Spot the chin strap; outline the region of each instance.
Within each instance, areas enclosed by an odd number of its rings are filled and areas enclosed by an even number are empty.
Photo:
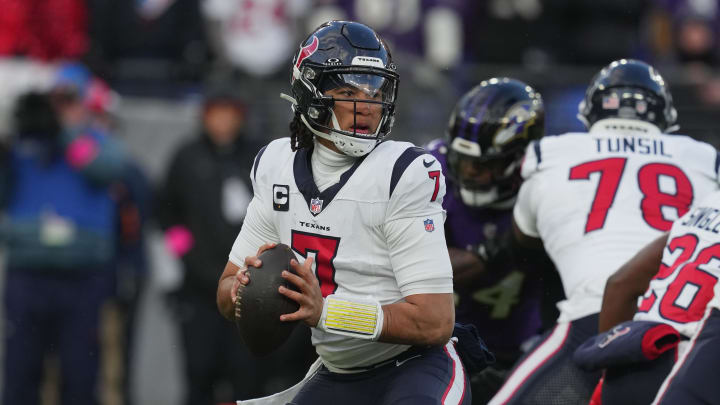
[[[297,106],[297,102],[296,99],[289,95],[284,93],[280,93],[280,98],[290,102],[292,105],[294,111],[295,106]]]
[[[330,141],[334,140],[327,134],[317,130],[312,127],[308,122],[303,114],[300,114],[300,119],[309,130],[315,135],[321,137]],[[295,112],[297,105],[297,100],[293,97],[289,95],[284,93],[280,93],[280,98],[287,101],[291,103],[292,110]],[[334,113],[333,116],[334,119]]]
[[[680,126],[677,124],[675,124],[665,129],[664,133],[671,133],[675,132],[680,129]]]
[[[315,135],[330,141],[334,143],[342,153],[351,156],[358,157],[363,156],[370,152],[379,141],[380,139],[378,136],[380,129],[385,121],[385,117],[382,118],[374,134],[374,138],[354,137],[355,133],[352,134],[342,130],[333,109],[330,109],[331,119],[333,129],[329,128],[330,133],[323,132],[316,129],[310,124],[304,114],[299,114],[301,120],[306,127]],[[280,93],[280,98],[290,102],[292,106],[292,111],[297,113],[297,100],[291,96],[284,93]],[[353,143],[361,143],[364,142],[373,142],[372,146],[360,152],[353,150]]]
[[[587,119],[582,114],[578,113],[576,116],[578,120],[582,122],[585,127],[589,130],[590,126],[590,125]]]
[[[308,129],[315,135],[328,140],[332,142],[334,142],[334,141],[330,135],[326,133],[319,131],[315,129],[309,124],[304,115],[301,114],[300,117],[301,120]]]

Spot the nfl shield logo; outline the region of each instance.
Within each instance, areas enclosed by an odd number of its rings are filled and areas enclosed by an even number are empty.
[[[431,219],[428,219],[424,220],[424,225],[426,232],[430,232],[434,231],[434,221]]]
[[[312,198],[311,201],[310,207],[310,211],[314,214],[319,214],[322,210],[323,202],[324,201],[318,198]]]

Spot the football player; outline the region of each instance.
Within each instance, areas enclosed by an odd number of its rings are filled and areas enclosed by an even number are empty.
[[[567,299],[559,303],[560,315],[556,325],[532,351],[519,362],[490,404],[574,404],[588,401],[599,378],[599,372],[584,372],[573,363],[572,354],[579,345],[597,332],[603,289],[608,277],[647,243],[669,229],[674,220],[686,213],[693,203],[718,188],[718,154],[712,146],[684,136],[665,134],[675,130],[677,116],[667,84],[654,68],[641,61],[624,59],[613,62],[601,70],[592,81],[579,108],[579,118],[588,126],[588,133],[575,133],[543,138],[528,147],[522,170],[523,181],[513,215],[516,236],[525,244],[543,245],[559,271]]]
[[[675,222],[669,234],[665,234],[649,244],[607,280],[600,317],[600,330],[607,332],[587,341],[578,351],[585,351],[581,364],[605,369],[603,382],[596,392],[602,403],[623,404],[651,403],[662,404],[720,403],[720,387],[717,382],[716,360],[720,354],[720,293],[717,281],[720,275],[720,193],[715,192]]]
[[[471,378],[473,390],[473,403],[486,404],[500,387],[508,371],[520,356],[522,343],[541,332],[541,303],[543,296],[541,263],[554,272],[551,263],[542,255],[535,254],[531,261],[519,261],[517,247],[513,246],[511,229],[512,209],[521,183],[520,168],[525,149],[530,141],[540,139],[544,133],[544,108],[541,95],[526,83],[510,78],[492,78],[483,81],[462,96],[451,115],[445,139],[432,141],[427,147],[441,164],[449,192],[445,195],[443,206],[447,212],[445,229],[451,263],[453,267],[456,304],[456,319],[460,322],[473,324],[483,331],[483,338],[496,356],[497,362]]]
[[[371,28],[357,22],[333,21],[321,25],[304,40],[294,59],[292,71],[292,96],[286,96],[295,111],[290,137],[274,140],[258,153],[250,175],[255,193],[219,284],[218,304],[222,313],[231,320],[237,287],[250,281],[244,271],[247,265],[260,266],[257,254],[278,241],[290,245],[299,259],[290,265],[297,274],[284,271],[283,276],[297,287],[298,292],[281,287],[278,292],[299,303],[299,311],[281,316],[281,321],[301,321],[312,328],[312,340],[322,364],[290,402],[297,405],[326,403],[363,404],[471,403],[467,374],[452,340],[454,313],[452,289],[452,271],[444,237],[442,200],[445,194],[445,182],[438,160],[408,142],[383,141],[393,124],[399,77],[386,44]],[[471,347],[482,356],[480,341]]]

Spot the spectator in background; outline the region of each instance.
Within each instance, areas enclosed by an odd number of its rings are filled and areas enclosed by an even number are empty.
[[[646,41],[654,59],[668,70],[675,73],[673,77],[675,84],[673,92],[679,114],[682,119],[680,123],[685,133],[698,139],[706,141],[718,147],[720,142],[717,138],[717,130],[712,124],[720,111],[720,76],[716,70],[720,57],[720,51],[718,37],[720,33],[720,8],[717,1],[671,0],[657,0],[647,12]]]
[[[104,0],[88,0],[90,15],[91,50],[88,56],[91,66],[103,76],[127,87],[127,91],[146,92],[176,92],[179,83],[186,81],[198,82],[205,72],[208,55],[203,23],[200,12],[199,0],[174,0],[156,1],[150,0],[128,1]]]
[[[120,329],[120,336],[114,336],[116,345],[109,348],[116,349],[119,367],[116,381],[110,381],[106,388],[111,389],[127,404],[131,404],[130,367],[135,348],[135,335],[140,299],[145,287],[149,271],[149,259],[146,247],[147,233],[147,224],[150,219],[152,199],[152,188],[146,175],[136,162],[129,160],[123,178],[112,186],[113,196],[117,204],[117,238],[115,266],[115,275],[112,286],[115,319]]]
[[[309,7],[309,0],[204,0],[202,9],[211,34],[212,44],[220,63],[226,65],[226,68],[234,68],[246,75],[254,77],[266,77],[274,74],[288,63],[288,56],[296,46],[296,36],[297,20]]]
[[[100,309],[109,296],[109,283],[115,250],[116,205],[110,193],[110,184],[122,178],[125,167],[125,157],[118,143],[104,133],[82,125],[81,119],[84,115],[80,93],[60,76],[52,95],[30,93],[19,99],[16,110],[16,131],[2,168],[5,219],[0,227],[0,238],[7,247],[8,259],[4,296],[6,324],[3,395],[3,404],[39,404],[38,394],[46,356],[58,356],[60,366],[60,398],[62,404],[94,404],[98,402],[99,339]]]
[[[3,0],[0,5],[0,55],[7,56],[26,56],[31,58],[45,60],[72,59],[80,57],[87,51],[89,39],[87,29],[88,22],[86,0]]]
[[[278,96],[283,90],[288,79],[283,69],[289,62],[289,56],[295,48],[300,39],[298,33],[300,19],[311,9],[309,0],[206,0],[201,4],[210,44],[215,56],[213,74],[228,77],[235,77],[240,83],[240,89],[253,97],[253,113],[247,115],[247,126],[257,133],[277,133],[285,130],[285,124],[290,114],[289,109],[273,107],[281,103]]]
[[[653,57],[662,62],[683,65],[698,64],[707,67],[717,66],[718,60],[718,34],[720,11],[716,1],[666,0],[656,0],[647,14],[648,25],[648,44],[654,53]]]
[[[97,127],[109,132],[113,132],[117,125],[117,114],[120,106],[121,98],[105,81],[98,77],[91,77],[85,87],[84,103],[89,111],[89,125]]]
[[[53,65],[27,59],[15,58],[4,58],[0,56],[0,138],[7,139],[14,130],[12,117],[15,106],[15,102],[19,96],[32,91],[39,91],[46,92],[50,87],[55,76],[55,69]]]
[[[118,366],[112,372],[106,373],[103,383],[107,396],[118,398],[124,404],[131,404],[130,369],[134,346],[135,327],[140,298],[145,286],[149,271],[146,247],[146,227],[150,218],[152,191],[148,178],[142,168],[128,156],[123,178],[113,184],[111,190],[117,205],[117,248],[114,266],[115,276],[112,280],[113,303],[105,313],[104,325],[110,332],[115,324],[120,331],[119,335],[103,334],[107,337],[103,343],[110,364]],[[84,91],[83,102],[88,112],[88,125],[115,136],[117,114],[121,97],[109,87],[106,82],[97,77],[90,77],[83,85]]]
[[[245,104],[232,92],[218,87],[207,94],[202,115],[202,128],[198,136],[181,146],[173,157],[158,199],[157,216],[165,232],[168,250],[183,261],[184,277],[179,288],[171,297],[181,330],[185,356],[185,374],[188,390],[185,403],[189,405],[207,405],[264,395],[285,387],[264,386],[283,376],[284,372],[290,374],[286,383],[280,383],[288,386],[301,378],[312,359],[312,350],[305,335],[299,337],[302,346],[294,345],[295,353],[286,353],[283,362],[262,359],[268,369],[262,372],[260,362],[253,359],[245,347],[239,343],[237,332],[217,311],[215,303],[217,284],[222,269],[227,261],[227,254],[243,222],[247,205],[252,197],[249,169],[260,146],[249,140],[244,132]],[[306,361],[299,361],[304,355],[310,358]]]
[[[698,63],[706,65],[708,67],[713,67],[717,65],[718,53],[715,30],[710,19],[699,17],[701,16],[687,16],[678,19],[676,35],[677,47],[677,56],[679,61],[684,64],[693,63]]]
[[[706,116],[698,117],[697,122],[701,122],[716,117],[720,106],[720,77],[717,72],[717,67],[720,60],[720,51],[718,38],[720,27],[720,12],[717,2],[704,2],[676,1],[670,2],[673,13],[672,23],[675,60],[683,72],[689,83],[694,86],[694,109],[706,111]],[[705,130],[703,135],[717,145],[716,132]]]

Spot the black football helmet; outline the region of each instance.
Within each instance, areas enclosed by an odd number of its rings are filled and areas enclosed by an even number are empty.
[[[370,152],[380,140],[389,134],[393,125],[399,78],[388,47],[375,31],[363,24],[349,21],[330,21],[322,25],[313,32],[301,43],[300,48],[293,60],[292,87],[292,98],[283,96],[293,102],[293,109],[303,122],[315,135],[331,140],[343,153],[353,156],[363,156]],[[366,133],[372,129],[359,130],[354,125],[352,131],[342,130],[333,110],[335,101],[352,102],[356,113],[360,103],[372,103],[380,106],[382,110],[380,121],[373,133]],[[325,95],[326,91],[345,87],[359,90],[366,94],[367,98],[338,98]]]
[[[520,168],[525,149],[531,140],[538,139],[544,135],[544,107],[541,95],[530,86],[518,80],[507,78],[492,78],[482,82],[464,95],[457,104],[451,116],[447,131],[447,139],[448,177],[453,181],[455,188],[464,204],[471,207],[482,207],[505,208],[512,206],[521,182]]]
[[[611,63],[596,74],[586,92],[584,99],[580,102],[578,118],[589,128],[599,120],[607,118],[620,118],[641,120],[654,124],[663,132],[671,132],[678,129],[676,124],[677,116],[667,84],[658,72],[653,67],[642,61],[630,59],[620,59]]]

